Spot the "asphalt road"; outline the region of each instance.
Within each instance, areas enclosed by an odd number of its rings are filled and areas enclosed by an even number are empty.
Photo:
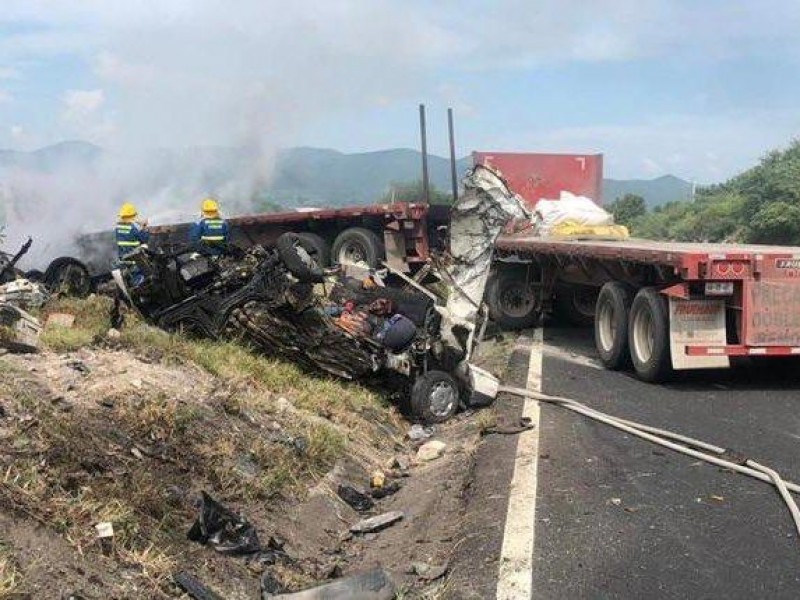
[[[767,484],[693,460],[558,407],[542,405],[539,435],[538,486],[532,578],[533,599],[657,598],[800,598],[800,545],[789,512],[774,489]],[[780,471],[786,479],[800,482],[800,369],[790,365],[685,374],[668,385],[646,385],[629,374],[603,370],[597,365],[590,331],[548,328],[544,333],[543,392],[574,398],[605,412],[689,435],[736,451]],[[493,436],[478,451],[465,522],[465,537],[454,558],[453,583],[449,598],[495,598],[498,563],[516,444],[512,437]],[[506,396],[497,403],[500,417],[510,423],[519,416],[521,403]],[[525,377],[512,367],[510,383],[519,385]],[[512,358],[512,364],[525,364],[525,357]]]

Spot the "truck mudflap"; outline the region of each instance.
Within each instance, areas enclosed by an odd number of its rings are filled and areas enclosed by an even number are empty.
[[[685,299],[669,296],[670,328],[670,343],[672,367],[676,370],[726,368],[730,367],[730,360],[725,353],[689,353],[690,348],[700,346],[726,347],[725,299]]]
[[[746,281],[744,291],[745,313],[747,317],[743,325],[743,336],[744,346],[782,347],[800,347],[800,279],[790,279],[783,280]]]

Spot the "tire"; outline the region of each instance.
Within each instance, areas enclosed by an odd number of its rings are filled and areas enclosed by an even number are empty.
[[[284,263],[289,271],[301,282],[306,283],[320,283],[324,281],[324,274],[322,269],[307,251],[303,244],[303,240],[298,234],[292,233],[285,233],[278,238],[276,245],[281,259]]]
[[[82,298],[88,296],[92,289],[92,281],[87,267],[80,261],[71,257],[61,257],[52,261],[43,275],[43,282],[52,293],[61,293]]]
[[[594,306],[597,296],[597,290],[590,286],[579,285],[561,286],[556,293],[554,312],[556,317],[562,323],[577,327],[586,328],[593,325],[595,312]]]
[[[326,240],[317,234],[308,232],[302,232],[297,234],[301,244],[321,268],[325,268],[330,266],[330,249]]]
[[[644,381],[654,383],[666,381],[672,372],[667,301],[655,288],[649,287],[640,290],[634,298],[629,315],[628,336],[632,364],[639,378]]]
[[[419,376],[414,383],[411,393],[410,406],[412,415],[426,424],[441,423],[451,418],[457,411],[459,407],[459,388],[454,378],[444,371],[432,370]]]
[[[369,229],[354,227],[345,230],[336,237],[332,246],[332,261],[337,264],[353,264],[364,263],[373,269],[378,268],[385,255],[384,245],[379,236]]]
[[[492,274],[486,287],[485,300],[489,308],[490,318],[503,329],[510,330],[526,329],[536,325],[540,316],[540,304],[528,284],[526,274],[522,269],[506,269],[498,270]]]
[[[628,323],[630,310],[633,300],[633,290],[626,284],[619,282],[609,282],[603,285],[597,300],[595,309],[594,330],[595,345],[603,365],[608,369],[619,370],[629,367],[631,362],[628,339]]]

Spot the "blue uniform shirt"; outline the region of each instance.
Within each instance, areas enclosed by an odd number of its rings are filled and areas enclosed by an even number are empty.
[[[221,255],[224,251],[229,239],[229,227],[225,220],[218,218],[204,218],[193,225],[190,234],[191,241],[194,243],[201,243],[205,246],[215,255]]]
[[[136,223],[128,222],[118,222],[115,230],[119,259],[122,260],[126,254],[131,252],[143,244],[147,243],[149,239],[149,233],[141,228]]]

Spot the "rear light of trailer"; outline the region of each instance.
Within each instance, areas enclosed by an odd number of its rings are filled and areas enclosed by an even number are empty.
[[[710,296],[726,296],[734,294],[734,282],[705,282],[705,295]]]

